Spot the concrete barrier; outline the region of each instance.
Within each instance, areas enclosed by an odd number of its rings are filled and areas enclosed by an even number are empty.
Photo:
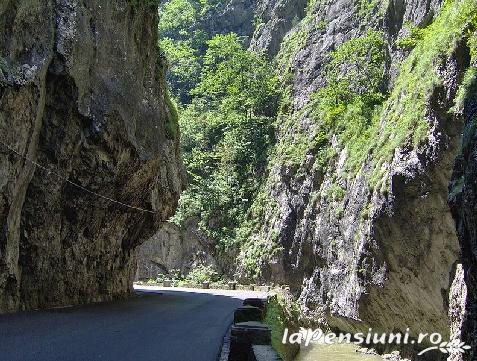
[[[238,323],[232,326],[230,340],[230,352],[228,361],[249,361],[251,353],[253,352],[252,345],[271,345],[271,328],[263,323],[251,321],[253,322],[248,322]]]
[[[272,347],[273,346],[267,345],[252,345],[252,351],[250,357],[250,361],[283,361],[282,359]]]
[[[247,306],[247,305],[256,307],[262,309],[260,310],[265,310],[266,300],[265,300],[261,298],[248,298],[243,301],[243,306]]]
[[[234,315],[234,323],[239,323],[243,322],[254,321],[261,322],[263,319],[263,310],[257,307],[249,305],[244,305],[246,306],[242,306],[235,310]]]

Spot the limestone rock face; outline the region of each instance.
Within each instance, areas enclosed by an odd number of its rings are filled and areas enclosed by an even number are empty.
[[[455,296],[455,300],[464,311],[453,316],[454,326],[462,324],[462,328],[458,334],[467,344],[472,345],[472,352],[467,354],[465,360],[475,360],[477,356],[477,274],[476,266],[477,262],[477,221],[476,217],[477,193],[477,161],[476,157],[477,145],[477,134],[475,124],[477,117],[477,80],[475,76],[466,98],[463,111],[465,125],[461,151],[457,158],[450,186],[449,199],[456,222],[460,245],[463,268],[463,280],[465,281],[464,292]]]
[[[452,106],[456,88],[450,83],[434,94],[432,103],[440,106],[431,110],[434,133],[421,151],[397,150],[392,162],[387,165],[389,172],[389,189],[383,194],[368,187],[367,164],[363,164],[363,172],[355,178],[338,184],[345,191],[342,199],[330,200],[327,196],[313,197],[315,193],[327,194],[336,173],[340,172],[340,159],[330,173],[320,174],[313,166],[314,158],[310,156],[300,169],[280,165],[271,170],[270,193],[277,201],[279,209],[270,214],[262,234],[264,238],[274,230],[279,230],[278,238],[283,251],[272,264],[264,267],[265,277],[275,282],[290,284],[310,312],[325,307],[329,324],[341,330],[366,330],[369,326],[376,330],[405,330],[408,326],[415,334],[429,330],[439,330],[445,337],[449,336],[448,304],[449,290],[458,256],[458,242],[450,210],[446,202],[448,182],[451,177],[454,160],[459,150],[461,118],[446,115],[446,110]],[[460,78],[464,70],[459,54],[442,65],[454,77]]]
[[[209,35],[222,34],[233,32],[244,38],[244,42],[248,44],[254,31],[254,10],[256,6],[257,0],[229,0],[216,5],[216,9],[203,19],[202,24],[197,24],[198,26],[203,28]]]
[[[135,272],[135,248],[150,235],[174,212],[183,182],[183,172],[179,154],[177,129],[172,111],[168,106],[157,48],[157,12],[155,8],[124,0],[3,0],[0,5],[0,187],[0,311],[4,312],[104,300],[129,294]],[[127,207],[117,202],[148,210],[143,211]],[[36,162],[47,169],[35,166],[27,159]]]
[[[168,274],[173,270],[180,270],[181,274],[188,274],[193,267],[199,264],[214,264],[214,260],[208,252],[208,247],[203,243],[198,235],[195,223],[192,218],[183,227],[179,227],[172,223],[167,222],[150,238],[139,247],[137,253],[137,271],[136,278],[139,280],[145,280],[157,277],[158,274]]]
[[[285,36],[293,27],[300,20],[304,17],[307,1],[301,0],[264,0],[258,2],[256,12],[257,17],[262,21],[257,28],[252,41],[251,48],[257,51],[263,51],[271,57],[275,56],[278,52]]]
[[[450,290],[449,299],[449,310],[450,332],[450,340],[462,342],[465,338],[465,341],[471,341],[463,334],[464,328],[464,321],[466,312],[467,294],[467,287],[464,279],[465,275],[462,264],[459,264],[456,269],[456,273]],[[464,360],[465,355],[460,353],[452,353],[446,361],[460,361]]]
[[[413,336],[422,331],[433,330],[449,338],[449,292],[455,299],[452,305],[459,306],[458,295],[450,291],[459,257],[459,246],[454,223],[447,202],[448,186],[455,158],[459,152],[463,118],[448,111],[454,106],[458,86],[469,66],[469,50],[463,42],[452,53],[440,58],[433,65],[443,80],[426,98],[425,120],[430,131],[418,147],[406,146],[395,148],[390,160],[380,165],[386,180],[379,190],[370,186],[372,163],[369,158],[363,163],[355,176],[347,177],[344,164],[349,156],[345,146],[340,147],[337,141],[333,145],[336,156],[331,165],[323,171],[318,165],[313,148],[299,164],[272,164],[266,183],[266,192],[277,206],[266,211],[257,239],[268,239],[270,244],[278,244],[283,250],[269,263],[263,264],[264,280],[289,284],[311,316],[325,315],[330,325],[343,330],[365,330],[369,327],[386,332],[410,328]],[[327,84],[323,72],[332,51],[349,39],[365,35],[369,28],[380,30],[386,39],[389,59],[385,70],[388,87],[392,89],[401,62],[409,53],[394,46],[396,39],[406,32],[405,24],[424,27],[433,21],[441,10],[441,1],[388,1],[382,19],[372,14],[367,18],[360,16],[354,0],[339,0],[330,2],[309,2],[304,19],[301,13],[286,19],[272,10],[264,11],[264,24],[254,39],[253,45],[274,54],[274,41],[266,34],[275,24],[287,22],[289,43],[296,48],[288,63],[292,108],[300,115],[279,129],[279,138],[294,144],[301,134],[313,134],[317,121],[307,114],[311,94]],[[263,2],[265,9],[286,8],[288,4],[296,4],[296,0]],[[327,196],[334,185],[342,191],[342,197]],[[473,154],[470,149],[467,154],[469,165]],[[388,121],[384,115],[379,121],[384,124]],[[434,360],[444,356],[429,355]],[[467,242],[473,239],[469,232]],[[466,217],[471,214],[469,205]]]

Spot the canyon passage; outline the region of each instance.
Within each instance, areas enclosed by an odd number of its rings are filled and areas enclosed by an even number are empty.
[[[126,317],[138,317],[154,335],[179,332],[179,324],[198,328],[175,338],[179,344],[211,342],[211,348],[190,356],[177,347],[163,360],[214,360],[226,351],[230,361],[239,354],[267,352],[286,360],[323,356],[333,348],[312,351],[279,342],[285,328],[316,327],[339,332],[409,332],[414,341],[423,333],[438,333],[446,343],[419,356],[432,342],[395,345],[362,345],[358,356],[338,347],[344,359],[382,357],[392,360],[476,360],[476,204],[477,4],[475,0],[222,0],[0,0],[0,312],[4,330],[6,359],[28,359],[29,355],[18,353],[46,348],[40,338],[18,339],[15,333],[27,329],[36,309],[40,324],[51,332],[43,359],[52,359],[61,339],[61,321],[71,325],[84,307],[93,307],[81,334],[98,322],[126,321],[124,332],[111,327],[102,334],[119,332],[115,349],[102,353],[95,345],[70,355],[71,359],[152,359],[153,346],[129,354],[121,340],[133,331]],[[241,304],[247,297],[265,299],[264,310],[244,311]],[[261,314],[252,334],[237,318]],[[447,341],[454,341],[467,349],[451,349]],[[168,318],[168,305],[179,312]],[[25,350],[11,351],[24,342]],[[230,328],[230,340],[222,343]]]

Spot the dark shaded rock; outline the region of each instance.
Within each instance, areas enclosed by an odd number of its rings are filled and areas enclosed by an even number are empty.
[[[465,360],[477,360],[477,234],[477,215],[476,211],[477,203],[477,101],[477,80],[474,76],[465,99],[463,113],[465,125],[462,141],[461,153],[457,156],[449,189],[449,201],[456,224],[459,238],[463,270],[463,277],[466,285],[460,284],[461,288],[465,288],[462,295],[466,297],[465,304],[465,311],[460,315],[454,315],[454,322],[463,324],[460,333],[461,339],[472,346],[472,351],[466,355]]]
[[[0,243],[0,311],[12,311],[107,300],[128,295],[131,291],[135,270],[135,248],[154,232],[175,210],[183,182],[177,135],[170,131],[176,126],[172,110],[167,106],[164,82],[157,50],[157,12],[152,7],[131,5],[129,1],[25,0],[4,0],[0,5],[0,56],[10,65],[0,86],[0,118],[1,140],[23,156],[42,165],[52,172],[33,166],[4,146],[0,146],[0,223],[2,228]],[[113,202],[109,199],[151,211],[141,211]]]

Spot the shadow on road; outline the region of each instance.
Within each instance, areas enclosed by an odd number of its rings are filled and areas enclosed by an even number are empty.
[[[0,316],[0,360],[16,361],[87,360],[133,360],[186,361],[213,361],[217,358],[225,332],[232,321],[233,311],[242,303],[242,299],[259,294],[249,292],[143,288],[136,290],[136,296],[128,300],[75,307],[23,313]]]

